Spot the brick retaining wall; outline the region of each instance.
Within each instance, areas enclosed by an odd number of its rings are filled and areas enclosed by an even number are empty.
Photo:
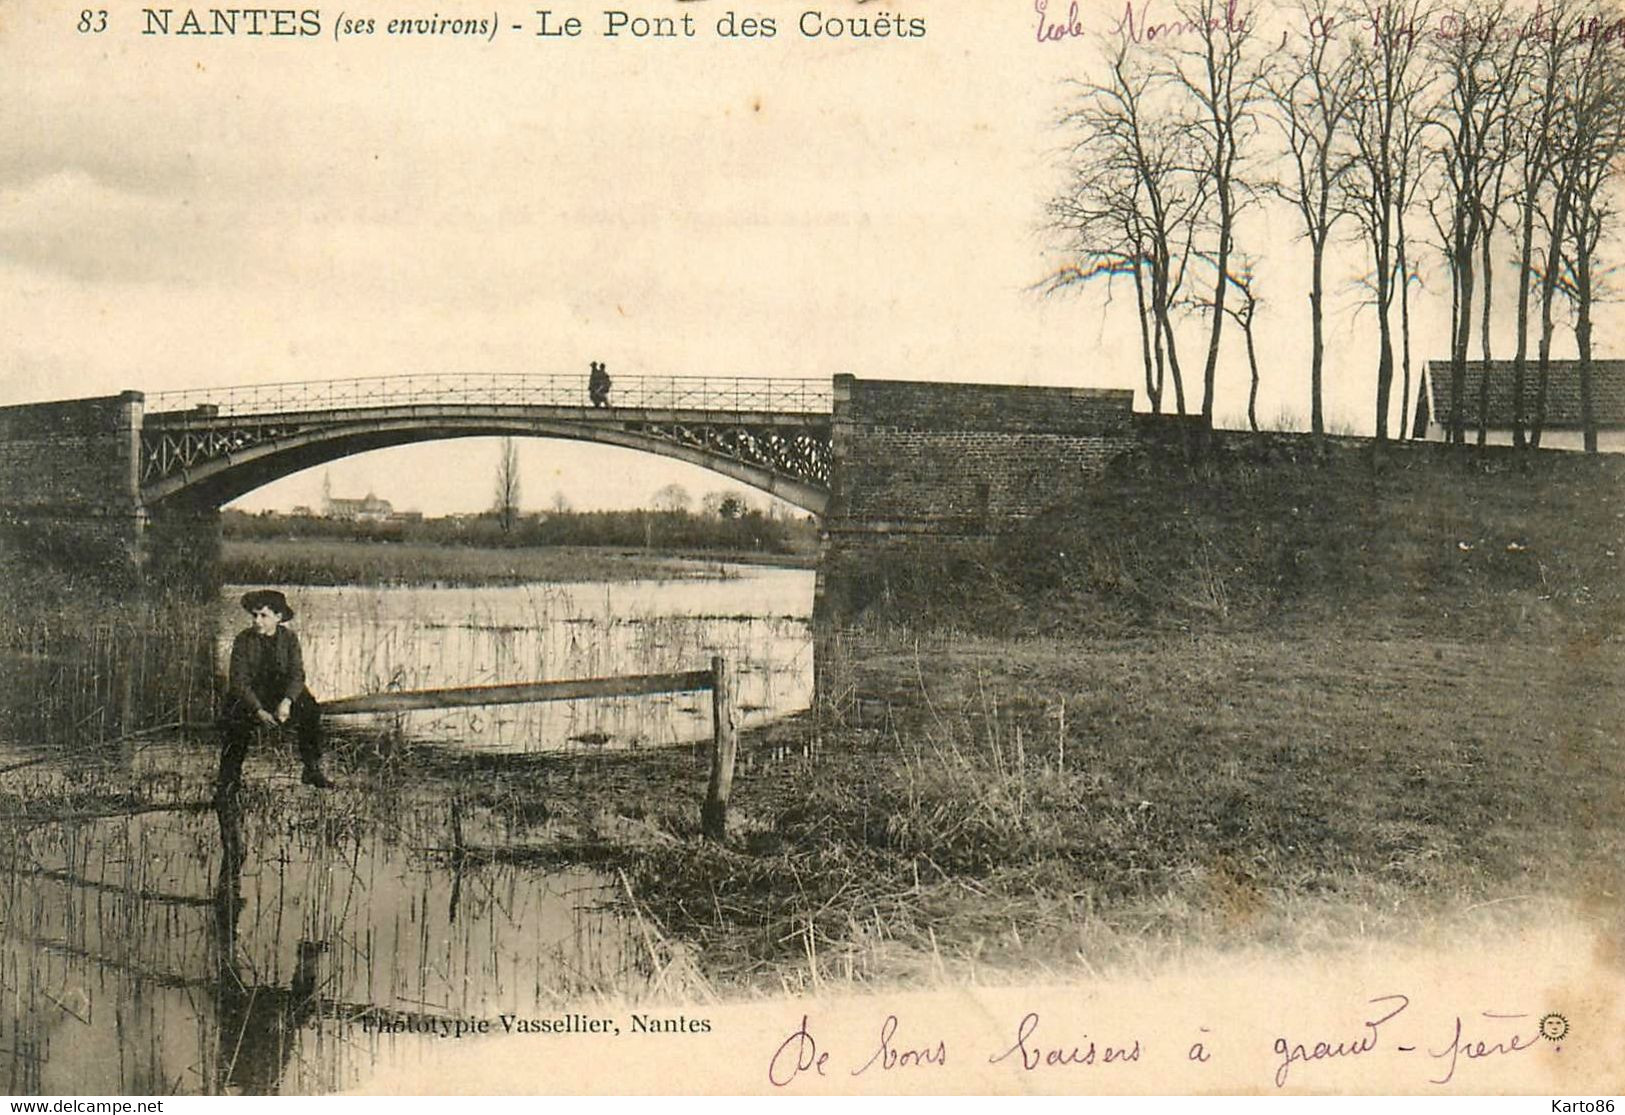
[[[836,376],[833,426],[834,490],[827,525],[832,537],[901,532],[965,535],[988,535],[1080,495],[1114,457],[1135,444],[1131,391],[856,380],[850,376]]]

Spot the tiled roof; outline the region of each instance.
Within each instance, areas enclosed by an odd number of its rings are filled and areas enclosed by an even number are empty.
[[[1582,425],[1578,360],[1554,360],[1550,362],[1545,427],[1550,428],[1578,428]],[[1598,427],[1625,426],[1625,360],[1616,359],[1592,360],[1592,398],[1595,417]],[[1511,427],[1513,419],[1513,361],[1497,359],[1490,364],[1488,411],[1488,425],[1493,428]],[[1428,399],[1432,420],[1443,425],[1449,418],[1451,370],[1449,361],[1430,361],[1427,369],[1432,398]],[[1464,424],[1470,428],[1477,425],[1479,389],[1484,372],[1483,361],[1469,361],[1466,366],[1465,388],[1462,402]],[[1524,411],[1526,425],[1534,416],[1538,379],[1538,362],[1531,357],[1525,366]]]

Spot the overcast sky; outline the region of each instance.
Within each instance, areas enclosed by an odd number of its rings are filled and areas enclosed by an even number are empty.
[[[542,41],[505,25],[533,18],[534,4],[505,13],[495,42],[460,39],[333,41],[331,8],[316,39],[141,37],[138,15],[120,8],[103,35],[76,34],[77,9],[43,0],[13,0],[0,25],[0,404],[114,392],[451,370],[585,374],[589,360],[605,360],[612,374],[856,376],[1135,388],[1141,378],[1133,319],[1089,296],[1042,300],[1032,287],[1061,260],[1041,229],[1063,139],[1050,124],[1092,52],[1079,42],[1037,43],[1031,4],[921,4],[925,38],[857,43],[802,39],[793,28],[802,5],[764,4],[781,25],[772,42],[722,42],[708,28],[728,7],[714,0],[646,5],[649,14],[692,12],[705,33],[687,42],[607,40],[597,35],[599,6],[559,5],[588,24],[579,41]],[[335,495],[376,494],[431,513],[488,506],[497,444],[474,439],[383,451],[328,466]],[[524,502],[540,508],[559,490],[577,507],[631,505],[672,481],[699,493],[731,484],[690,466],[624,451],[534,439],[522,445]],[[1307,412],[1305,278],[1284,210],[1255,229],[1268,307],[1264,412]],[[1370,429],[1372,319],[1355,316],[1352,258],[1332,275],[1341,293],[1330,346],[1329,404],[1332,420]],[[253,492],[238,505],[254,508],[317,502],[322,469]],[[1247,375],[1239,333],[1225,353],[1218,414],[1241,416]],[[1424,308],[1417,356],[1439,352],[1443,321]],[[1090,26],[1115,22],[1113,5],[1083,5]],[[830,14],[875,14],[876,5],[824,4]],[[401,13],[427,15],[441,8],[406,2]]]

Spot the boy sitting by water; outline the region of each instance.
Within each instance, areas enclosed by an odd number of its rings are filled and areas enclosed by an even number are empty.
[[[298,638],[285,624],[295,615],[281,591],[256,590],[242,595],[241,605],[252,617],[252,625],[235,636],[230,659],[227,699],[222,721],[224,740],[218,786],[221,798],[236,792],[249,743],[257,728],[292,726],[297,739],[305,783],[322,789],[333,786],[321,770],[321,707],[306,688],[302,652]]]

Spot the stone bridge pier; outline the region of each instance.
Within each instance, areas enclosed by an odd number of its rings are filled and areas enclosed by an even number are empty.
[[[819,610],[833,619],[848,617],[890,592],[889,576],[900,570],[927,577],[957,551],[987,540],[1044,511],[1083,495],[1114,457],[1134,446],[1136,438],[1132,391],[871,380],[835,376],[832,434],[832,493],[825,521],[827,541],[819,573]]]
[[[0,408],[0,543],[29,559],[82,567],[111,576],[124,576],[137,565],[146,517],[140,494],[140,435],[143,413],[143,394],[133,391],[114,396]]]
[[[110,586],[125,586],[142,578],[167,587],[209,586],[217,579],[220,548],[220,509],[180,497],[149,508],[143,501],[140,482],[144,396],[129,390],[120,395],[0,408],[0,544],[21,558],[92,575]]]

